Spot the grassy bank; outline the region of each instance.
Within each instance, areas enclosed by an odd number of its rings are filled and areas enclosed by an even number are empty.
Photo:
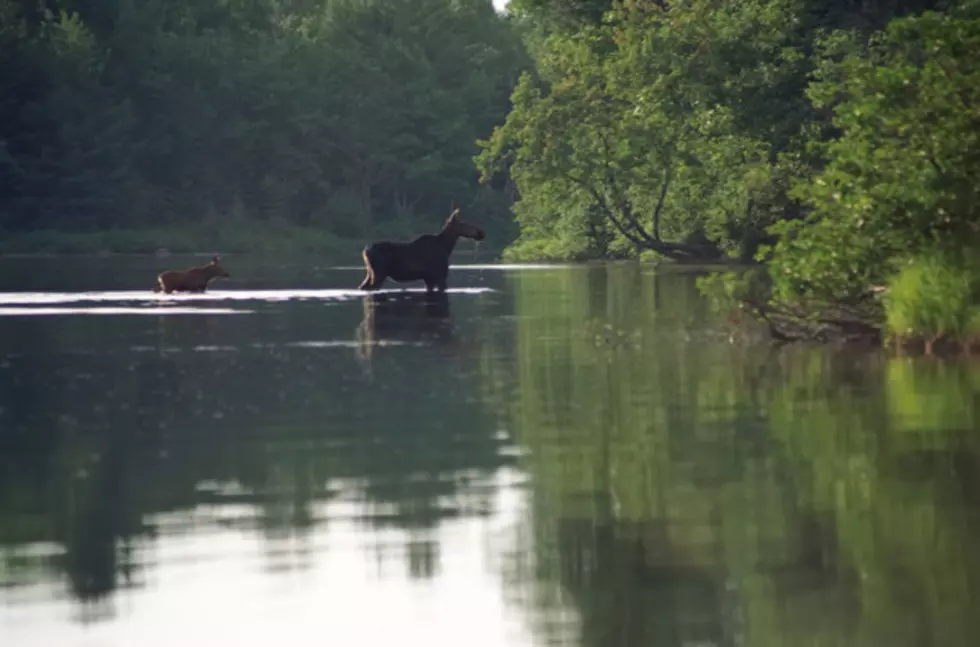
[[[936,355],[980,352],[980,259],[974,258],[966,251],[934,250],[896,260],[892,270],[880,285],[870,286],[862,293],[839,299],[800,298],[791,300],[774,297],[772,273],[775,267],[765,264],[711,273],[698,279],[699,289],[717,309],[729,311],[736,327],[745,323],[743,312],[767,326],[772,338],[778,342],[852,343],[882,345],[902,353]]]
[[[931,253],[908,259],[890,280],[883,298],[885,336],[897,349],[917,352],[938,353],[980,350],[980,262],[970,257],[953,257],[936,253]]]

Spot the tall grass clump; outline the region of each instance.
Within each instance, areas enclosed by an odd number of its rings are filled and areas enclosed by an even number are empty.
[[[976,261],[960,259],[946,254],[931,252],[910,259],[902,266],[889,283],[884,299],[886,332],[891,339],[899,344],[924,343],[928,352],[935,342],[943,342],[966,348],[980,343],[980,266]]]

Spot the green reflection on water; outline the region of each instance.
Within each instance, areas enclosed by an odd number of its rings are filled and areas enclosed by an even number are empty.
[[[530,449],[522,464],[535,476],[532,558],[539,579],[532,587],[538,604],[557,607],[569,594],[581,616],[580,638],[583,645],[685,644],[691,642],[760,645],[970,645],[976,639],[980,598],[978,436],[974,421],[980,373],[972,363],[943,364],[803,348],[780,351],[730,345],[693,290],[690,276],[648,274],[633,266],[580,272],[525,273],[515,277],[518,398],[511,408],[517,438]]]

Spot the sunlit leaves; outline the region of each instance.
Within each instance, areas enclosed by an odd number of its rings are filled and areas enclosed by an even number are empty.
[[[834,58],[829,57],[810,93],[817,108],[834,107],[833,123],[843,135],[819,146],[829,164],[813,181],[799,183],[796,193],[814,208],[806,226],[782,230],[783,239],[775,259],[774,275],[784,297],[805,292],[837,297],[865,292],[870,282],[882,281],[892,272],[899,257],[936,244],[955,247],[976,243],[978,232],[978,188],[980,132],[980,20],[953,14],[927,13],[919,17],[895,20],[863,50],[851,39],[839,37],[832,42]]]
[[[735,5],[704,0],[681,3],[633,2],[614,7],[603,19],[571,32],[558,30],[536,47],[538,78],[513,96],[515,108],[479,158],[486,172],[510,167],[524,199],[537,189],[538,175],[579,184],[587,180],[595,199],[625,197],[633,213],[642,214],[642,227],[655,228],[652,220],[666,176],[670,178],[660,215],[659,233],[669,240],[705,240],[734,256],[750,257],[769,225],[796,213],[796,200],[788,194],[790,177],[809,175],[804,129],[813,112],[804,91],[813,60],[809,53],[814,35],[806,3],[799,0],[761,0]],[[529,116],[544,114],[544,109],[564,111],[569,127]],[[559,202],[550,208],[556,218],[569,210]],[[534,3],[536,12],[549,3]],[[561,146],[545,145],[557,139]]]
[[[513,96],[514,107],[506,122],[484,146],[478,161],[486,177],[509,167],[524,200],[550,212],[552,219],[577,212],[571,204],[591,195],[592,203],[626,222],[635,217],[630,240],[638,244],[647,237],[678,241],[706,239],[737,255],[746,230],[762,231],[772,213],[766,197],[774,172],[770,167],[771,144],[739,127],[742,107],[719,102],[719,87],[729,51],[704,51],[709,34],[721,41],[739,39],[721,18],[706,24],[702,19],[705,7],[675,7],[668,12],[646,5],[613,11],[609,25],[579,29],[574,35],[552,35],[538,53],[538,82],[527,76]],[[556,183],[568,185],[565,191],[549,191],[559,201],[550,205],[532,194]],[[523,222],[530,216],[526,208],[518,209]],[[735,31],[744,36],[745,23],[738,23]],[[749,193],[756,191],[755,202],[762,208],[752,206]]]

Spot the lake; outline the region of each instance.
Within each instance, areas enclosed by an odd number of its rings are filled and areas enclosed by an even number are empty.
[[[710,309],[695,287],[697,272],[625,263],[570,266],[457,266],[446,299],[425,299],[418,287],[387,283],[381,296],[358,293],[362,269],[227,257],[222,262],[233,275],[204,295],[166,297],[148,292],[159,270],[199,263],[189,258],[0,259],[0,644],[15,646],[339,645],[378,644],[623,647],[973,646],[980,631],[980,372],[976,360],[912,359],[832,347],[774,346],[753,340]]]

